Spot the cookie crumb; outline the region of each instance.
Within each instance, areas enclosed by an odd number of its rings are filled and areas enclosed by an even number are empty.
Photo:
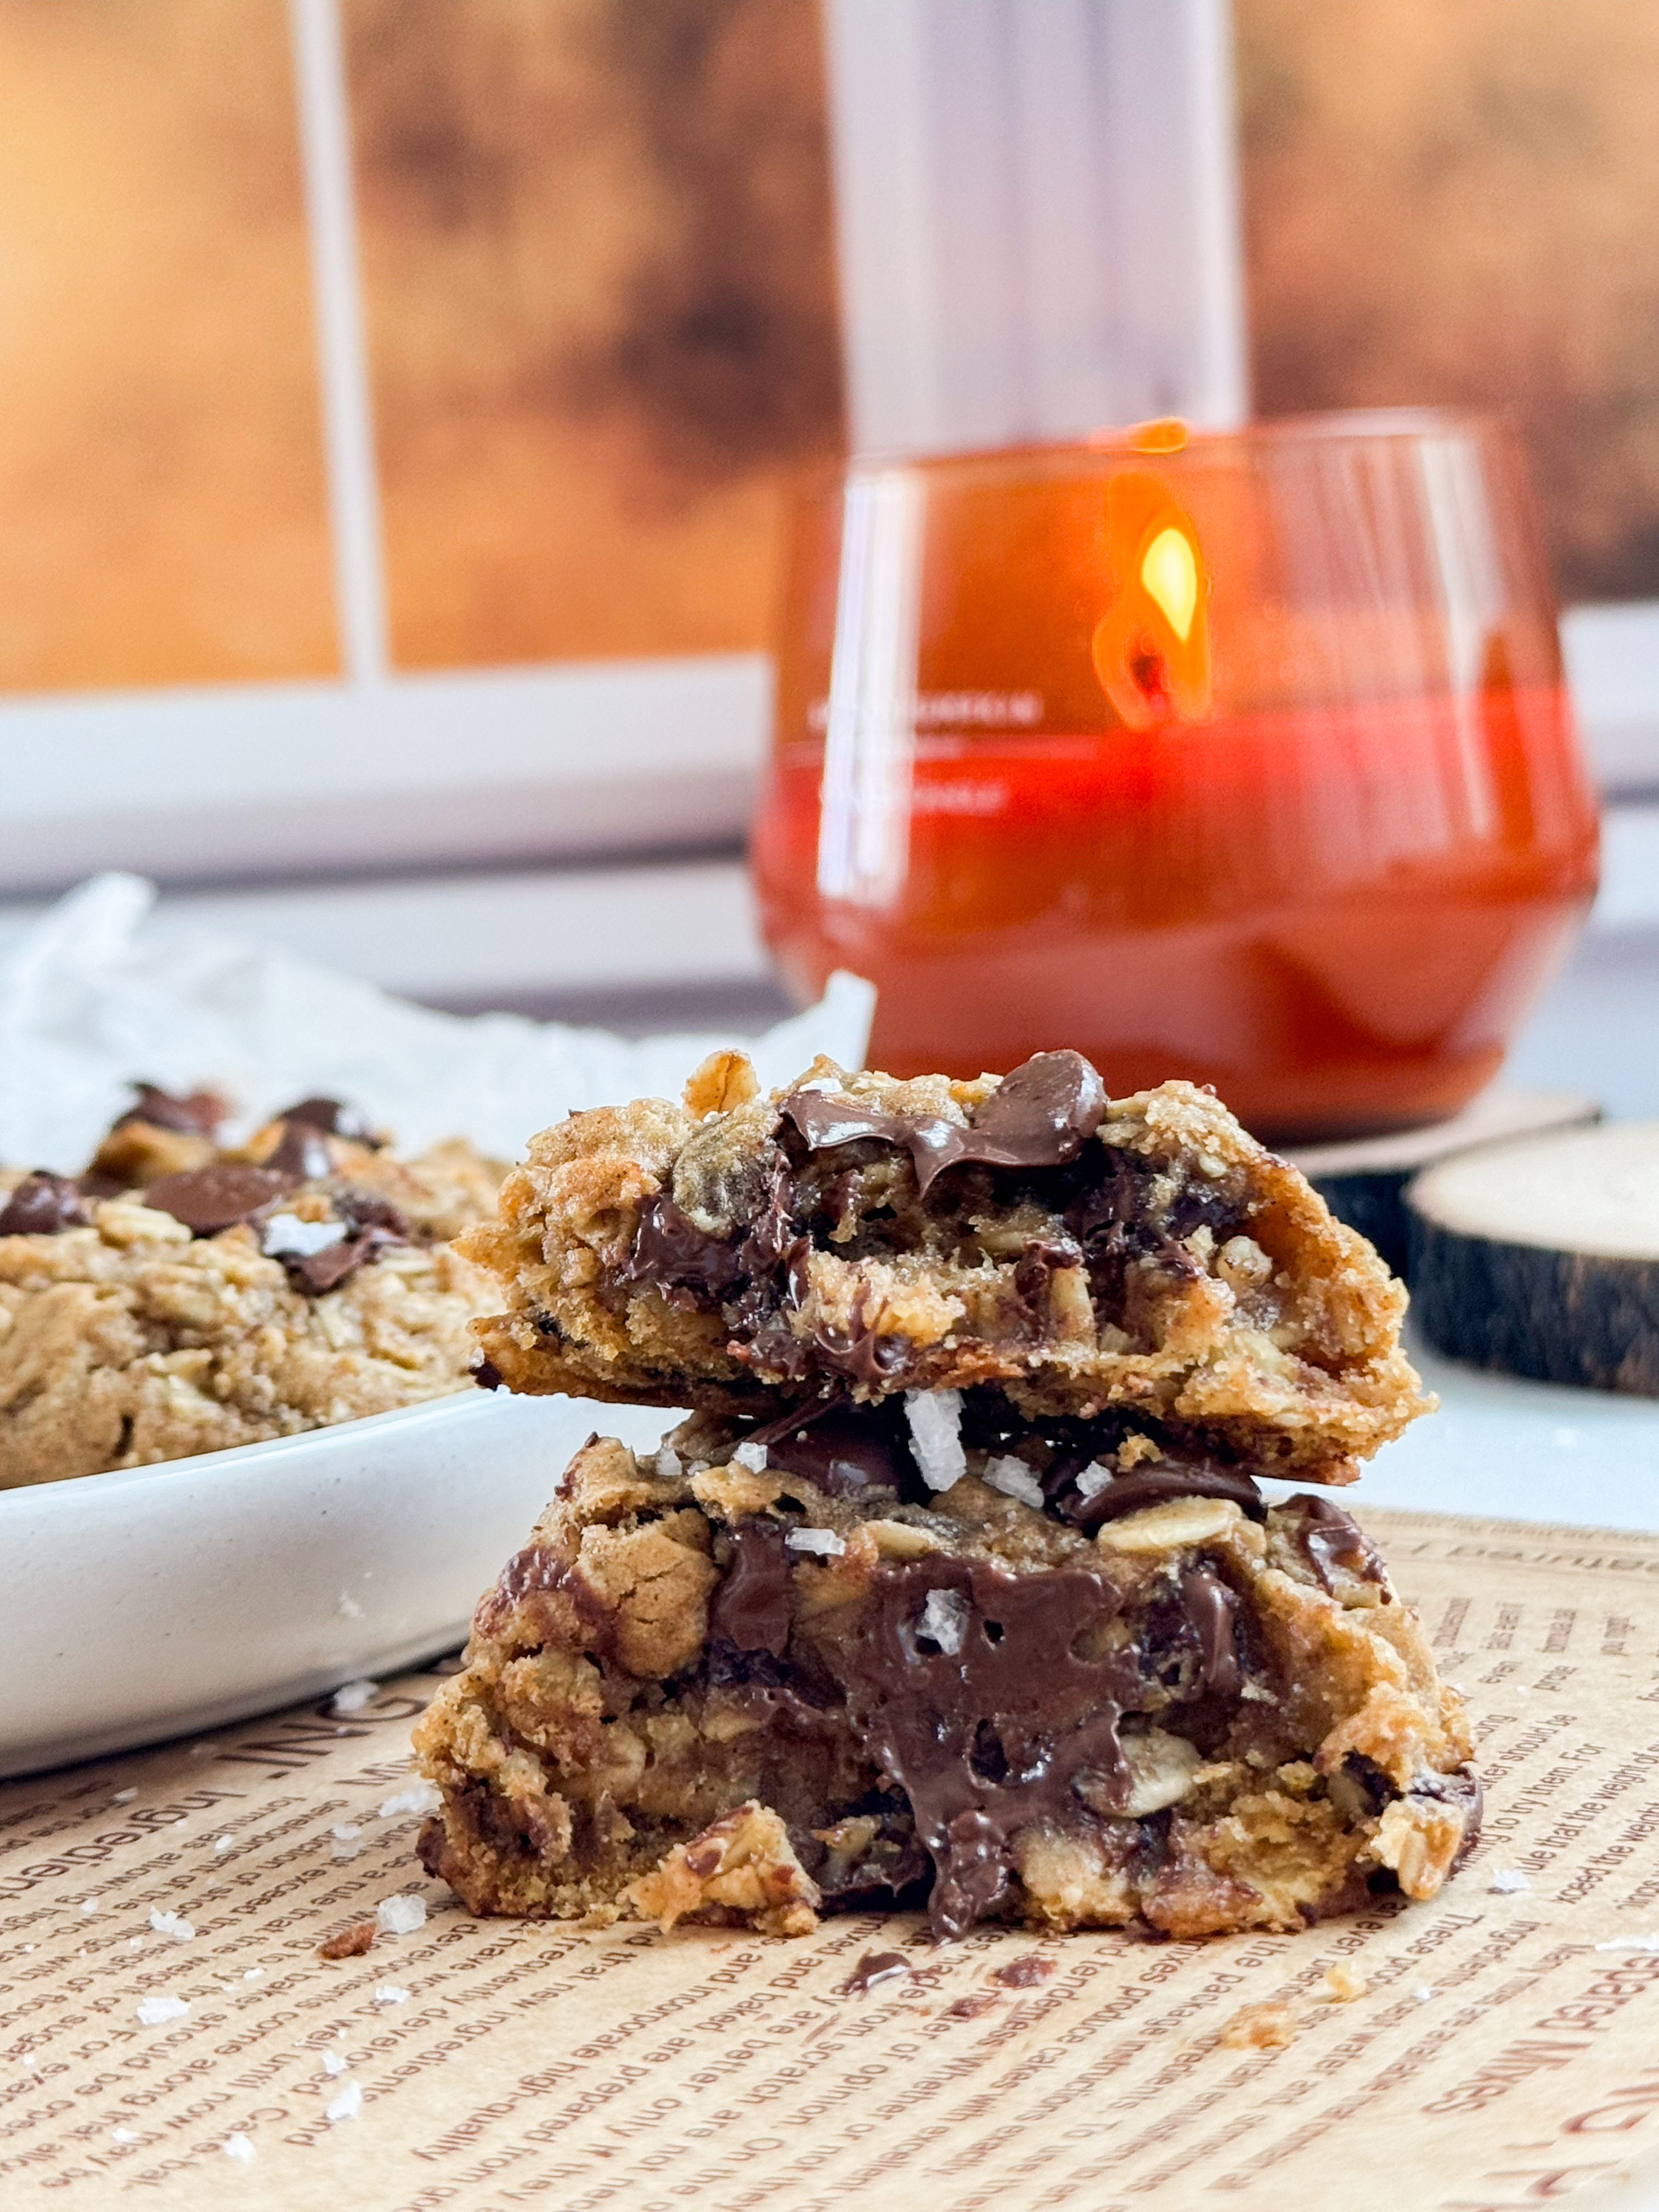
[[[1369,1987],[1368,1978],[1349,1962],[1339,1961],[1328,1969],[1323,1978],[1323,1991],[1328,2000],[1336,2002],[1350,2002],[1364,1995]]]
[[[1293,2007],[1282,2002],[1240,2008],[1222,2027],[1216,2039],[1222,2047],[1234,2049],[1268,2049],[1284,2047],[1291,2042],[1297,2027]]]
[[[318,1946],[318,1956],[325,1960],[336,1961],[361,1955],[368,1952],[373,1944],[376,1932],[375,1922],[369,1920],[363,1920],[337,1932]]]

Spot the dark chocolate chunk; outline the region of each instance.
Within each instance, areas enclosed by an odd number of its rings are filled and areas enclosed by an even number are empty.
[[[332,1156],[325,1139],[316,1128],[286,1119],[280,1139],[263,1164],[290,1175],[301,1182],[323,1179],[332,1172]]]
[[[849,1996],[866,1995],[872,1989],[886,1981],[911,1976],[915,1971],[908,1959],[898,1951],[865,1954],[843,1988],[842,1994]]]
[[[283,1109],[276,1118],[289,1124],[306,1126],[325,1135],[334,1135],[371,1148],[379,1148],[380,1139],[365,1115],[355,1108],[331,1097],[309,1097]]]
[[[504,1379],[494,1363],[486,1358],[479,1360],[472,1370],[473,1381],[477,1387],[493,1391],[503,1387]]]
[[[1252,1518],[1263,1519],[1267,1508],[1253,1479],[1243,1471],[1206,1461],[1182,1465],[1143,1466],[1119,1475],[1085,1499],[1074,1491],[1056,1502],[1056,1510],[1071,1524],[1089,1531],[1148,1506],[1185,1497],[1212,1497],[1234,1501]]]
[[[631,1251],[617,1279],[621,1285],[663,1289],[680,1288],[714,1297],[732,1286],[741,1272],[732,1242],[702,1231],[665,1193],[659,1193],[641,1207]]]
[[[410,1224],[397,1207],[375,1194],[348,1188],[335,1195],[336,1212],[344,1233],[336,1241],[312,1252],[287,1251],[267,1239],[263,1247],[268,1255],[281,1259],[294,1288],[309,1295],[322,1296],[337,1287],[362,1267],[375,1260],[386,1247],[410,1240]]]
[[[793,1589],[782,1528],[772,1522],[756,1518],[734,1527],[730,1534],[731,1555],[724,1579],[712,1599],[709,1619],[710,1641],[723,1639],[739,1652],[767,1651],[780,1658],[786,1655],[793,1613]]]
[[[1239,1695],[1243,1680],[1237,1647],[1238,1600],[1235,1592],[1210,1568],[1195,1567],[1186,1570],[1181,1578],[1182,1600],[1198,1644],[1200,1687],[1206,1692],[1231,1700]]]
[[[136,1082],[131,1086],[135,1093],[135,1103],[112,1122],[112,1132],[131,1123],[140,1122],[179,1133],[211,1137],[228,1110],[225,1101],[213,1092],[204,1091],[181,1096],[173,1094],[146,1082]]]
[[[89,1219],[82,1194],[74,1181],[46,1170],[38,1170],[28,1175],[15,1188],[0,1212],[0,1236],[25,1235],[53,1235],[70,1228],[86,1225]]]
[[[480,1634],[500,1635],[514,1607],[539,1595],[562,1595],[570,1602],[593,1650],[608,1652],[615,1626],[614,1610],[585,1578],[578,1564],[566,1563],[550,1546],[536,1543],[513,1555],[477,1608],[474,1626]]]
[[[1462,1838],[1451,1866],[1454,1872],[1462,1865],[1481,1836],[1484,1815],[1484,1790],[1480,1777],[1471,1766],[1464,1765],[1450,1774],[1428,1771],[1414,1778],[1408,1794],[1413,1797],[1426,1798],[1450,1806],[1461,1813],[1464,1822]]]
[[[1004,1079],[998,1090],[981,1103],[965,1127],[939,1115],[892,1115],[856,1101],[806,1090],[792,1093],[781,1103],[780,1111],[814,1152],[868,1139],[890,1143],[909,1151],[922,1196],[943,1171],[961,1162],[1026,1170],[1061,1166],[1076,1158],[1104,1116],[1108,1093],[1093,1066],[1074,1051],[1038,1054]]]
[[[1380,1584],[1387,1582],[1386,1570],[1379,1553],[1352,1516],[1324,1498],[1305,1492],[1295,1494],[1285,1504],[1299,1516],[1291,1533],[1327,1594],[1335,1590],[1334,1571],[1339,1567],[1358,1579]]]
[[[825,1400],[791,1413],[753,1432],[749,1440],[766,1446],[769,1468],[807,1480],[828,1496],[857,1495],[871,1486],[900,1491],[915,1467],[898,1406],[858,1407],[848,1398]]]
[[[876,1763],[909,1797],[917,1835],[937,1869],[928,1911],[937,1937],[957,1936],[997,1904],[1007,1884],[1012,1834],[1036,1820],[1077,1818],[1081,1809],[1073,1784],[1087,1775],[1126,1795],[1131,1781],[1118,1736],[1118,1721],[1139,1685],[1134,1653],[1119,1650],[1093,1660],[1078,1656],[1079,1641],[1119,1611],[1120,1595],[1103,1576],[1084,1569],[1014,1575],[978,1561],[938,1557],[877,1569],[861,1617],[830,1656],[847,1694],[848,1712]],[[929,1597],[940,1592],[958,1634],[942,1639],[922,1625]]]
[[[274,1200],[292,1193],[298,1179],[279,1170],[220,1162],[204,1167],[166,1176],[149,1183],[143,1194],[146,1206],[170,1213],[199,1236],[210,1236],[244,1220]]]
[[[877,1392],[890,1388],[906,1364],[914,1347],[908,1338],[898,1333],[879,1334],[868,1322],[865,1286],[860,1285],[851,1310],[850,1328],[844,1332],[818,1322],[813,1331],[812,1340],[822,1364]]]

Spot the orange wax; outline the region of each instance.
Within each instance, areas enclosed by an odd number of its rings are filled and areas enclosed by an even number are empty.
[[[1087,1053],[1119,1094],[1177,1075],[1212,1084],[1248,1125],[1276,1139],[1413,1123],[1455,1112],[1495,1071],[1522,1009],[1538,992],[1595,887],[1596,824],[1559,684],[1514,689],[1498,680],[1471,692],[1217,716],[1197,727],[910,734],[898,747],[885,784],[888,878],[879,895],[840,896],[823,879],[823,738],[781,729],[757,824],[752,860],[766,936],[793,988],[813,994],[837,966],[872,977],[880,990],[870,1063],[895,1073],[1004,1072],[1035,1051],[1069,1045]]]

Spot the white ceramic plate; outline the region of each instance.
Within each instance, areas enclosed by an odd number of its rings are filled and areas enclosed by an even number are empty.
[[[143,1468],[0,1492],[0,1776],[33,1771],[216,1725],[425,1659],[461,1643],[475,1601],[524,1540],[572,1453],[594,1428],[639,1444],[654,1442],[678,1417],[660,1410],[471,1391],[331,1428]]]

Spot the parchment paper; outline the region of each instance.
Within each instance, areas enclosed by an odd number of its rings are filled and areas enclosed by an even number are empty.
[[[277,949],[155,915],[155,887],[135,877],[111,874],[81,885],[0,956],[0,1163],[77,1172],[140,1077],[179,1091],[216,1087],[240,1109],[233,1133],[307,1094],[341,1096],[392,1128],[406,1150],[462,1133],[499,1158],[518,1159],[531,1133],[574,1109],[645,1096],[678,1096],[687,1074],[709,1050],[738,1041],[723,1034],[661,1036],[639,1040],[502,1014],[462,1018],[425,1009]],[[869,982],[838,971],[819,1004],[744,1044],[767,1085],[784,1084],[823,1051],[848,1067],[862,1066],[875,994]]]
[[[0,2203],[250,2205],[287,2212],[507,2212],[513,2209],[823,2212],[832,2207],[1129,2208],[1146,2203],[1401,2212],[1531,2206],[1622,2172],[1659,2142],[1659,1538],[1379,1512],[1364,1515],[1475,1707],[1489,1804],[1486,1840],[1440,1899],[1280,1936],[1184,1945],[985,1930],[935,1954],[914,1919],[839,1919],[793,1944],[725,1931],[604,1930],[471,1919],[414,1862],[406,1735],[435,1677],[389,1682],[362,1710],[337,1717],[326,1703],[211,1737],[0,1789]],[[426,1900],[426,1924],[337,1965],[319,1959],[318,1942],[401,1892]],[[1217,2033],[1244,2005],[1290,2003],[1295,2036],[1279,2048],[1225,2048]],[[921,1972],[859,1996],[842,1993],[861,1955],[901,1945]],[[1033,1952],[1055,1962],[1049,1979],[1010,1990],[991,1974]],[[136,2008],[157,1996],[186,2000],[187,2014],[144,2026]],[[1336,2002],[1324,1978],[1338,1964],[1364,1978],[1362,1995]],[[185,1919],[189,1938],[150,1927],[151,1910]]]

